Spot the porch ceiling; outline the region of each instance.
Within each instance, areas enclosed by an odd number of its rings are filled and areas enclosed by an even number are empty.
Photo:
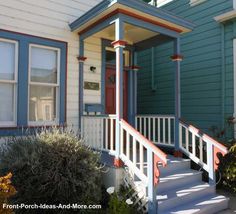
[[[192,23],[185,20],[179,17],[178,17],[171,13],[156,7],[150,5],[140,0],[104,0],[99,4],[80,17],[72,23],[70,25],[71,30],[79,33],[80,34],[84,34],[92,28],[102,22],[107,21],[112,17],[120,14],[127,17],[131,17],[141,21],[147,23],[167,29],[177,33],[183,33],[188,32],[192,30],[194,26]]]
[[[159,34],[146,29],[142,28],[129,24],[125,23],[124,26],[124,40],[128,42],[129,44],[133,44],[138,43],[142,41],[146,40],[152,37],[159,35]],[[95,34],[94,36],[101,38],[106,39],[113,41],[115,40],[115,26],[114,24]]]

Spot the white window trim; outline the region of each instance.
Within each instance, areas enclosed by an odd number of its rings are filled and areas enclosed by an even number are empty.
[[[55,48],[50,46],[39,45],[35,44],[30,44],[29,46],[29,50],[28,73],[28,110],[27,117],[28,125],[31,126],[48,126],[59,125],[60,106],[60,70],[61,52],[59,48]],[[55,87],[57,88],[56,93],[56,120],[54,121],[44,121],[40,122],[36,121],[31,121],[29,120],[29,116],[30,90],[30,85],[48,86]],[[50,83],[43,83],[31,82],[31,51],[32,47],[40,48],[57,51],[57,82],[56,84]]]
[[[18,50],[19,52],[18,46],[18,42],[14,40],[12,40],[0,38],[0,41],[3,42],[11,43],[15,44],[15,67],[14,76],[14,80],[1,80],[0,78],[0,83],[8,83],[14,84],[14,88],[13,90],[14,94],[13,103],[13,121],[7,121],[1,122],[0,120],[0,127],[16,127],[17,125],[17,92],[18,74]]]
[[[236,0],[233,0],[233,7],[235,11],[236,9]]]

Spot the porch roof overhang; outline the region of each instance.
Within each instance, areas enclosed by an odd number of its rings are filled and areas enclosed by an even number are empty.
[[[77,32],[84,39],[114,23],[115,19],[122,18],[124,22],[156,32],[162,34],[173,37],[178,37],[180,34],[192,31],[194,27],[194,24],[175,15],[162,9],[152,6],[140,0],[104,0],[93,8],[80,17],[69,25],[72,32]]]

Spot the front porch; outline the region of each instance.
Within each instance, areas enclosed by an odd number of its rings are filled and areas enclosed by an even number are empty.
[[[127,166],[134,180],[139,180],[147,189],[146,194],[148,201],[148,212],[157,214],[157,188],[160,178],[160,165],[164,166],[168,165],[167,155],[159,148],[164,147],[173,148],[175,157],[179,157],[184,154],[201,167],[209,174],[209,183],[215,184],[215,174],[217,158],[216,154],[219,152],[223,154],[227,152],[226,148],[196,128],[181,120],[180,97],[180,65],[182,59],[180,48],[180,35],[193,30],[193,24],[157,8],[136,0],[116,0],[112,1],[104,1],[95,7],[70,25],[72,30],[78,32],[80,40],[80,56],[78,57],[80,69],[79,78],[79,125],[86,144],[94,149],[107,152],[114,157],[114,167]],[[137,73],[139,69],[137,62],[137,52],[154,47],[168,41],[174,41],[173,54],[170,58],[173,62],[173,74],[175,78],[175,115],[137,115]],[[93,64],[86,64],[86,60],[90,57],[85,55],[86,51],[86,41],[92,38],[100,39],[101,57],[100,90],[101,96],[100,103],[87,102],[85,91],[85,73],[97,71]],[[115,68],[114,75],[107,78],[108,69],[106,56],[107,51],[115,52],[115,59],[110,60],[115,64],[108,68]],[[127,90],[125,85],[127,76]]]

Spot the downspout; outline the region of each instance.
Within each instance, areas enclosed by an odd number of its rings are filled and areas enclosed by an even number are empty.
[[[221,24],[221,65],[221,85],[222,89],[221,94],[221,99],[222,107],[221,105],[222,110],[221,125],[223,129],[225,125],[225,28],[224,24]]]

